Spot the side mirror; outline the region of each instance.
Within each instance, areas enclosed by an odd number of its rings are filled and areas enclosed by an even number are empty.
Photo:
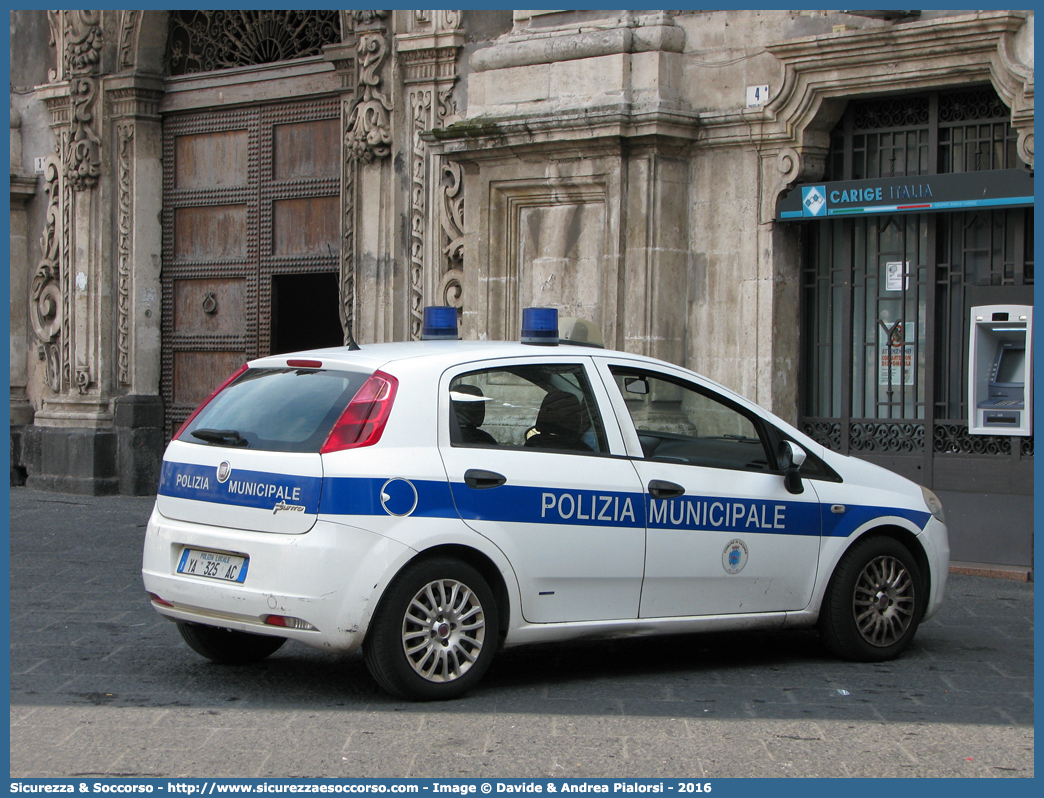
[[[643,378],[625,378],[625,390],[630,393],[643,395],[647,395],[649,392],[649,385],[647,380]]]
[[[787,491],[793,494],[801,494],[804,490],[799,471],[807,456],[806,452],[798,445],[790,441],[782,441],[779,446],[777,454],[778,463],[784,474],[784,485]]]

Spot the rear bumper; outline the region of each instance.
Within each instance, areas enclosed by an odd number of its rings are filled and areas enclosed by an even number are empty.
[[[192,622],[294,639],[319,648],[348,652],[357,649],[362,642],[376,598],[396,566],[410,555],[404,545],[363,529],[319,520],[307,534],[286,535],[224,528],[167,519],[154,509],[146,530],[142,569],[144,588],[172,606],[152,602],[157,612],[173,620]],[[242,584],[175,573],[185,547],[232,553],[250,558],[247,575]],[[265,624],[269,614],[302,619],[315,629],[293,629]]]

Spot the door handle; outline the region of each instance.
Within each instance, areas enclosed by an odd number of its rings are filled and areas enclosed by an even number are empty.
[[[666,499],[678,497],[685,493],[685,488],[675,483],[663,480],[654,479],[649,482],[648,487],[649,494],[654,498],[659,499]]]
[[[506,483],[506,477],[496,472],[478,469],[468,469],[464,475],[465,482],[470,488],[481,489],[492,488],[497,487]]]

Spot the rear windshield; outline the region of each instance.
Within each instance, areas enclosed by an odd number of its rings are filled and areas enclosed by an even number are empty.
[[[269,451],[318,453],[333,426],[351,399],[370,375],[365,372],[335,371],[286,368],[259,368],[248,370],[213,399],[181,434],[178,440],[202,445],[223,446]]]

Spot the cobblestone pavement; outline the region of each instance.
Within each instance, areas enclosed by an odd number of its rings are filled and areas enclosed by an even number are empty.
[[[267,661],[250,667],[221,667],[202,660],[181,642],[174,625],[156,616],[145,599],[139,573],[142,536],[153,499],[65,496],[17,488],[11,492],[11,776],[255,777],[260,776],[427,777],[646,777],[913,776],[964,777],[1033,776],[1033,585],[952,574],[944,610],[921,628],[912,649],[897,661],[875,665],[840,662],[827,655],[810,632],[723,634],[540,646],[503,651],[480,687],[461,700],[434,705],[401,703],[383,694],[369,678],[360,656],[333,656],[291,642]]]

